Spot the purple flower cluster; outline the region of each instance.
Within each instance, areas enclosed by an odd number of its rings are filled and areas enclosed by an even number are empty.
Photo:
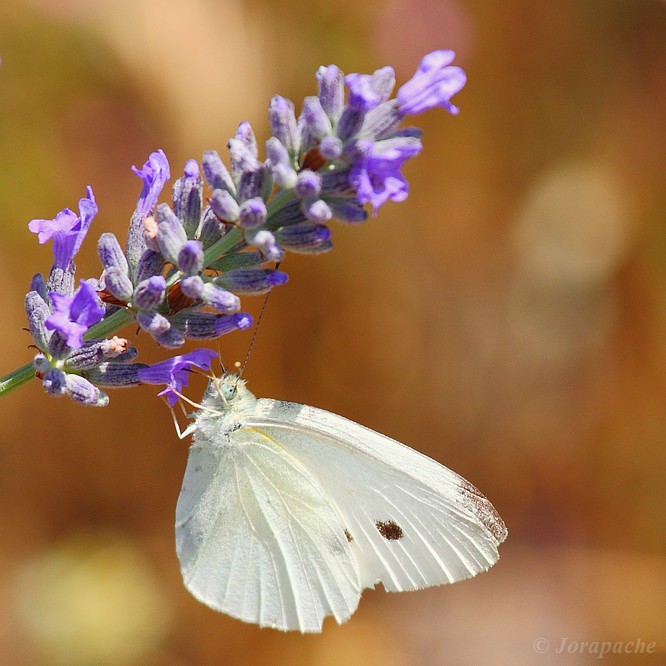
[[[39,352],[32,363],[48,394],[67,395],[80,403],[101,406],[109,402],[100,387],[124,387],[142,384],[165,384],[167,400],[173,405],[193,368],[209,369],[216,352],[205,348],[149,366],[133,362],[138,352],[124,338],[96,338],[91,328],[103,320],[109,324],[120,310],[131,314],[139,328],[164,348],[177,349],[188,339],[205,340],[251,326],[251,317],[241,311],[240,296],[265,293],[287,281],[287,275],[275,267],[287,252],[320,253],[332,248],[329,220],[356,223],[367,219],[366,203],[375,213],[387,201],[404,201],[410,188],[401,170],[405,161],[421,152],[420,131],[415,128],[397,129],[405,117],[439,106],[454,114],[459,112],[449,99],[465,85],[465,72],[451,65],[454,55],[452,51],[436,51],[424,57],[414,77],[400,88],[395,99],[390,99],[396,81],[393,69],[387,66],[370,75],[344,74],[334,65],[318,69],[318,95],[305,98],[298,118],[292,101],[276,95],[268,106],[272,136],[265,144],[266,160],[260,160],[256,138],[250,124],[243,121],[229,143],[229,169],[215,150],[204,153],[201,165],[190,159],[173,186],[172,204],[157,203],[170,176],[169,160],[161,149],[151,154],[142,169],[132,168],[143,184],[129,227],[127,242],[123,249],[113,233],[103,233],[98,240],[98,252],[103,268],[100,278],[75,281],[74,259],[98,210],[91,188],[79,203],[79,215],[66,208],[51,220],[34,220],[28,225],[42,243],[52,239],[54,262],[47,280],[37,273],[25,301],[31,334]]]

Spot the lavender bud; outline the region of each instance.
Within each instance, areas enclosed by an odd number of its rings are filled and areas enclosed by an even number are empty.
[[[394,69],[388,65],[375,71],[371,77],[372,87],[379,96],[383,102],[387,101],[390,97],[393,91],[396,81]]]
[[[287,274],[283,272],[272,269],[237,269],[225,273],[215,278],[213,282],[236,294],[260,294],[268,292],[274,287],[284,284],[288,279]]]
[[[131,218],[129,228],[125,252],[131,271],[134,272],[138,262],[147,247],[145,239],[144,228],[144,215],[139,211],[135,211]]]
[[[243,201],[260,196],[264,189],[264,184],[267,174],[267,168],[264,164],[260,164],[253,169],[247,169],[241,174],[238,185],[237,195],[238,201]]]
[[[198,236],[198,240],[202,243],[205,248],[209,247],[223,236],[226,231],[226,229],[220,222],[210,206],[208,207],[204,213]]]
[[[251,326],[252,318],[248,313],[241,313],[230,315],[218,315],[184,310],[173,316],[173,326],[187,338],[194,339],[213,339],[237,329],[243,330]]]
[[[84,377],[72,374],[67,374],[66,379],[65,392],[70,398],[79,403],[90,406],[104,407],[108,405],[109,399],[107,395],[103,393],[96,387],[86,379]]]
[[[247,241],[252,245],[258,248],[262,253],[266,260],[271,261],[278,262],[282,260],[285,254],[277,244],[273,233],[265,229],[261,229],[255,233],[248,233],[246,236]]]
[[[98,252],[101,262],[105,269],[112,267],[117,268],[127,276],[129,271],[129,266],[126,258],[116,237],[113,233],[104,233],[99,237],[98,244]]]
[[[383,139],[392,134],[396,127],[400,124],[402,117],[399,112],[399,105],[397,100],[391,100],[381,104],[366,114],[361,133],[362,136],[375,140]]]
[[[162,276],[154,276],[139,283],[134,291],[133,298],[133,303],[138,310],[147,311],[153,310],[161,304],[164,298],[166,291],[166,279]]]
[[[423,136],[423,132],[420,128],[414,127],[406,127],[391,133],[390,138],[412,138],[416,139],[421,140]]]
[[[211,189],[215,190],[217,189],[229,191],[231,194],[235,194],[235,186],[229,173],[216,151],[212,150],[204,152],[202,160],[202,165],[205,178]]]
[[[241,205],[239,211],[239,221],[242,226],[247,229],[255,228],[261,225],[266,221],[267,215],[267,210],[264,202],[259,196],[245,201]]]
[[[75,265],[71,261],[67,268],[63,269],[55,265],[52,266],[46,283],[46,287],[48,291],[70,296],[74,291],[74,283]]]
[[[330,195],[350,193],[352,192],[352,188],[349,182],[350,169],[340,169],[338,170],[329,172],[322,174],[322,194],[326,194]]]
[[[62,369],[53,368],[45,374],[42,380],[42,384],[45,391],[49,394],[56,397],[64,395],[66,388],[66,373],[61,370]]]
[[[275,232],[275,236],[278,243],[283,247],[292,251],[304,253],[319,253],[331,249],[332,243],[330,242],[331,232],[329,228],[323,225],[308,223],[303,223],[279,229]]]
[[[138,377],[140,369],[149,367],[146,364],[140,363],[127,364],[114,362],[107,362],[93,369],[87,371],[83,374],[89,381],[100,386],[113,387],[118,388],[136,386],[141,383]]]
[[[331,65],[327,67],[321,66],[317,72],[318,86],[318,96],[322,107],[334,125],[340,117],[344,106],[344,76],[341,70],[335,65]]]
[[[201,298],[204,291],[205,284],[202,278],[198,275],[195,275],[183,278],[180,282],[180,287],[183,294],[188,297],[196,300]]]
[[[280,141],[275,137],[271,137],[265,144],[267,157],[267,163],[276,185],[282,189],[291,189],[295,186],[297,178],[297,173],[292,167],[288,151]]]
[[[335,161],[341,157],[343,149],[343,143],[337,136],[328,136],[323,138],[319,146],[320,153],[327,161]]]
[[[48,292],[44,278],[41,273],[36,273],[33,277],[30,284],[29,291],[33,291],[37,292],[42,299],[48,304],[50,303],[50,299],[48,295]]]
[[[145,331],[154,336],[163,333],[169,329],[171,325],[169,319],[156,312],[145,312],[141,311],[136,314],[136,320],[138,325]]]
[[[118,267],[112,266],[103,271],[102,278],[105,289],[120,301],[127,302],[131,299],[133,291],[133,285],[127,274],[123,272]]]
[[[293,103],[289,100],[280,96],[276,95],[272,99],[269,106],[269,120],[272,130],[273,135],[285,146],[290,156],[294,156],[300,151],[300,138]]]
[[[268,201],[272,194],[275,185],[275,181],[272,173],[267,165],[263,164],[261,167],[261,187],[258,195],[265,201]]]
[[[362,160],[371,154],[376,142],[368,138],[358,138],[348,143],[344,146],[343,153],[349,162],[356,162]]]
[[[302,201],[303,209],[305,214],[310,221],[318,223],[322,223],[326,222],[332,218],[332,211],[326,202],[320,199]]]
[[[258,147],[255,135],[249,122],[245,121],[242,121],[237,128],[234,139],[244,144],[247,150],[256,158],[258,154]]]
[[[206,283],[203,289],[202,300],[209,306],[219,312],[229,314],[239,312],[241,304],[239,297],[230,292],[212,283]]]
[[[181,221],[188,237],[192,237],[196,231],[200,220],[201,213],[203,184],[199,172],[199,168],[196,160],[190,160],[185,164],[184,176],[180,178],[174,183],[173,192],[173,204],[174,212]]]
[[[45,326],[45,321],[51,314],[50,308],[37,291],[31,291],[26,294],[25,301],[25,307],[30,333],[36,346],[43,351],[48,350],[49,342],[52,334]]]
[[[343,112],[337,127],[337,135],[344,143],[357,135],[363,125],[366,113],[363,109],[354,109],[347,106]]]
[[[311,147],[317,145],[323,138],[332,134],[333,132],[331,121],[324,110],[318,97],[306,97],[304,100],[301,115],[299,119],[299,124],[301,131],[301,146],[302,150],[306,150]]]
[[[270,137],[265,144],[265,148],[268,162],[271,167],[280,164],[287,166],[290,166],[290,160],[288,151],[284,145],[275,137]]]
[[[151,277],[160,275],[164,268],[165,264],[164,259],[160,253],[149,249],[146,249],[139,260],[136,267],[135,274],[135,282],[139,283]]]
[[[71,352],[72,348],[67,345],[67,339],[60,331],[55,330],[50,337],[48,347],[48,352],[51,357],[57,360],[65,359]]]
[[[239,205],[235,198],[227,191],[218,189],[214,191],[210,199],[210,206],[214,213],[221,219],[228,221],[237,221],[239,214]]]
[[[90,341],[85,341],[81,347],[73,351],[66,360],[65,367],[69,370],[79,371],[92,368],[97,366],[105,360],[101,348],[101,340],[92,340]]]
[[[203,247],[201,242],[196,240],[190,240],[183,245],[178,255],[178,269],[187,275],[192,275],[200,273],[203,269],[204,260]]]
[[[307,169],[305,169],[298,174],[297,182],[295,187],[295,191],[298,197],[302,199],[317,197],[321,190],[321,177],[316,173]]]
[[[37,377],[43,377],[51,368],[51,364],[44,354],[38,353],[33,359],[32,363],[35,373]]]
[[[291,189],[295,186],[297,179],[297,172],[293,169],[282,164],[279,164],[272,168],[271,171],[275,184],[281,189]]]
[[[350,223],[360,223],[366,221],[369,213],[354,200],[345,198],[328,198],[327,202],[332,211],[334,217],[340,221]]]
[[[158,222],[157,243],[162,254],[166,260],[174,265],[177,265],[178,254],[183,244],[188,240],[184,229],[180,221],[168,205],[164,204],[159,204],[157,208],[157,218]]]
[[[185,338],[172,326],[167,330],[159,334],[153,336],[154,340],[163,347],[170,349],[176,349],[182,346],[185,342]]]
[[[237,187],[241,177],[246,171],[254,171],[260,164],[256,156],[248,147],[244,141],[234,138],[229,140],[228,146],[230,153],[231,176]],[[237,190],[237,195],[240,200],[240,194]]]
[[[186,163],[184,167],[184,177],[191,179],[200,178],[200,173],[199,166],[196,160],[190,158]]]

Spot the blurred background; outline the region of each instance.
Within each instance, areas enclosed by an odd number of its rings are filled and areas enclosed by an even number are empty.
[[[666,446],[666,77],[666,3],[655,0],[536,1],[406,0],[351,2],[240,0],[17,0],[0,4],[0,265],[3,348],[0,375],[32,359],[22,301],[32,273],[49,270],[52,251],[26,230],[31,218],[50,218],[93,188],[101,211],[78,258],[79,276],[100,274],[94,240],[105,230],[123,237],[141,185],[130,169],[159,147],[166,151],[176,178],[187,159],[224,146],[241,120],[250,120],[261,142],[268,137],[267,104],[275,92],[299,101],[316,91],[315,70],[333,62],[349,73],[394,65],[400,84],[411,76],[423,54],[437,48],[454,48],[470,80],[455,100],[462,110],[457,118],[436,110],[414,120],[425,130],[423,155],[406,167],[411,196],[360,227],[334,226],[334,251],[321,257],[289,256],[284,265],[291,281],[273,293],[245,376],[254,394],[312,404],[344,415],[424,451],[469,479],[491,499],[510,528],[500,561],[490,572],[455,586],[399,595],[367,590],[354,617],[342,627],[327,619],[322,636],[302,636],[257,629],[205,608],[184,591],[174,548],[174,513],[188,445],[175,437],[169,413],[150,387],[112,394],[109,408],[94,410],[47,398],[35,381],[0,401],[0,663],[41,665],[378,664],[382,665],[599,663],[594,654],[565,653],[584,641],[654,641],[653,663],[666,663]],[[227,364],[244,357],[251,334],[238,332],[220,340]],[[161,358],[143,338],[141,361]],[[603,663],[628,663],[633,657],[608,654]],[[243,301],[255,313],[262,300]]]

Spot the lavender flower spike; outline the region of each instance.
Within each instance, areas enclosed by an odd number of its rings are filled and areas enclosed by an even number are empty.
[[[194,367],[209,371],[212,359],[218,357],[218,352],[207,348],[201,348],[192,352],[159,362],[147,367],[139,369],[138,378],[141,383],[148,384],[166,384],[167,388],[157,395],[166,395],[167,402],[172,406],[178,401],[182,388],[188,384],[190,372]]]
[[[449,66],[456,54],[450,50],[438,50],[424,56],[413,78],[402,86],[397,93],[397,97],[399,104],[399,112],[402,116],[419,114],[437,106],[443,107],[455,116],[460,110],[450,102],[450,98],[464,87],[466,80],[466,74],[461,68],[454,66]]]
[[[147,216],[154,208],[164,185],[170,179],[170,170],[167,158],[163,150],[159,150],[150,154],[142,169],[133,166],[132,171],[143,180],[143,187],[138,200],[136,211],[143,217]]]
[[[91,187],[87,186],[87,196],[79,200],[79,216],[67,208],[58,213],[53,220],[35,219],[28,224],[29,231],[37,234],[40,245],[53,238],[53,245],[54,263],[56,267],[65,270],[79,250],[90,225],[98,210]]]
[[[107,395],[100,390],[84,377],[73,374],[65,374],[65,392],[71,399],[82,404],[90,406],[103,407],[108,405],[109,399]]]
[[[83,343],[83,336],[89,327],[101,320],[105,312],[105,308],[101,305],[93,287],[86,280],[81,280],[81,284],[73,296],[68,296],[54,292],[49,293],[54,307],[54,314],[47,318],[45,325],[47,329],[59,331],[66,339],[68,346],[73,349],[79,349]]]

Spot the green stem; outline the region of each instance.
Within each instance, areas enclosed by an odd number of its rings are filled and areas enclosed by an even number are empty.
[[[5,394],[21,386],[34,378],[34,368],[32,363],[28,363],[0,379],[0,397]]]
[[[208,266],[225,254],[233,249],[238,245],[243,242],[243,236],[241,230],[233,228],[204,252],[204,265]]]

